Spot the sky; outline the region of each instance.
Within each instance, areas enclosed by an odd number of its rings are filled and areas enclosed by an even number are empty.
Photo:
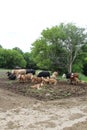
[[[30,52],[31,50],[32,44],[36,39],[40,38],[40,35],[43,29],[50,28],[53,26],[59,25],[61,23],[65,23],[65,24],[69,23],[73,23],[77,25],[76,26],[87,28],[87,14],[86,16],[87,10],[87,0],[0,0],[0,45],[2,45],[2,47],[7,49],[11,49],[15,47],[19,47],[23,52]]]

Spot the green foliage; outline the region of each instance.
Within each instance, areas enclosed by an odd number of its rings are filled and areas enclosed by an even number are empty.
[[[83,74],[87,76],[87,64],[86,62],[83,66]]]
[[[0,47],[1,48],[3,48],[1,44]]]
[[[80,61],[81,61],[83,66],[82,69],[83,74],[87,76],[87,42],[83,47],[82,45],[81,53],[79,57]]]
[[[49,29],[49,28],[46,29],[42,31],[41,36],[41,38],[35,41],[32,45],[33,45],[31,53],[32,53],[33,57],[34,60],[38,67],[42,69],[42,68],[47,69],[54,70],[58,70],[62,71],[64,68],[64,71],[69,70],[67,71],[71,72],[73,68],[74,72],[75,70],[79,70],[83,68],[81,67],[84,65],[79,65],[77,69],[73,64],[78,62],[75,60],[78,60],[77,57],[79,57],[79,63],[80,63],[80,59],[83,59],[81,55],[80,56],[80,57],[77,55],[81,54],[81,50],[82,46],[86,44],[86,40],[87,34],[86,35],[85,30],[86,29],[77,27],[73,24],[71,23],[64,25],[63,23],[58,26],[53,27]]]
[[[3,48],[0,48],[0,68],[4,68],[6,64],[6,60],[5,51]]]
[[[33,44],[32,52],[31,53],[34,60],[34,61],[40,69],[48,69],[50,66],[50,62],[51,64],[49,57],[49,46],[47,45],[45,40],[41,38],[40,40],[36,40]]]
[[[78,64],[73,64],[73,67],[72,72],[78,72],[82,73],[83,71],[83,64],[80,62],[76,63]],[[80,63],[81,63],[81,64],[80,65]]]
[[[83,75],[85,74],[79,73],[79,79],[83,81],[87,82],[87,76]]]
[[[33,60],[31,53],[27,52],[23,54],[24,58],[26,62],[26,68],[31,68],[36,69],[37,67]]]
[[[26,61],[24,59],[23,55],[21,55],[18,51],[14,50],[11,51],[13,57],[13,61],[12,59],[14,67],[17,66],[19,66],[23,68],[26,67]]]
[[[85,34],[85,29],[83,28],[76,27],[74,24],[70,23],[64,26],[64,31],[66,35],[66,39],[64,41],[64,45],[67,51],[68,55],[67,59],[68,63],[68,67],[67,65],[68,69],[69,70],[67,71],[72,72],[72,66],[74,62],[77,58],[79,53],[80,53],[81,49],[82,46],[86,44],[86,39],[85,39],[87,36],[86,32]]]
[[[23,57],[23,55],[21,55],[18,51],[14,50],[6,49],[1,48],[3,49],[0,48],[0,68],[14,68],[15,66],[26,67],[26,62]]]
[[[23,52],[20,48],[16,47],[14,47],[13,50],[15,50],[19,52],[21,54],[23,54]]]

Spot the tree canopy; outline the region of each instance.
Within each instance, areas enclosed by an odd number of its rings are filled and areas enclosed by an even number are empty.
[[[0,48],[0,67],[3,68],[14,68],[15,66],[26,67],[26,62],[21,54],[15,50],[5,49]]]
[[[57,70],[61,70],[65,68],[66,71],[70,72],[72,71],[73,63],[76,61],[77,57],[79,54],[83,45],[87,44],[87,34],[84,28],[77,27],[77,26],[71,23],[67,24],[65,24],[61,23],[59,26],[55,26],[51,28],[48,28],[42,31],[41,36],[41,37],[32,44],[32,53],[34,60],[39,67],[47,69],[47,68]]]

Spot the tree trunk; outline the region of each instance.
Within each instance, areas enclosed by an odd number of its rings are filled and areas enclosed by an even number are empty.
[[[72,71],[72,61],[69,65],[68,72],[71,73]]]
[[[72,71],[72,67],[73,59],[72,52],[72,48],[71,51],[69,55],[69,61],[68,66],[69,64],[68,68],[68,72],[71,73]]]

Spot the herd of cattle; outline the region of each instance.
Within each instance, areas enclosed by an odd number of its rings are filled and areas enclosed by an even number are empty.
[[[38,88],[38,89],[42,87],[43,86],[45,85],[43,84],[51,84],[56,85],[58,81],[58,72],[56,72],[56,71],[51,74],[50,73],[49,71],[43,71],[39,72],[36,76],[36,71],[33,69],[16,69],[12,70],[12,72],[7,72],[8,79],[12,80],[16,80],[16,79],[20,82],[24,83],[26,82],[30,82],[34,83],[34,85],[30,87],[34,88]],[[64,78],[68,79],[71,84],[76,84],[80,82],[78,73],[66,73],[68,74],[63,74],[62,78]]]
[[[54,72],[51,76],[50,72],[46,71],[43,71],[39,72],[36,76],[36,71],[33,69],[16,69],[12,70],[12,72],[9,72],[8,70],[7,75],[9,80],[16,80],[16,78],[19,82],[23,83],[28,82],[34,83],[34,85],[30,87],[35,88],[41,88],[39,87],[44,86],[44,84],[52,84],[56,85],[57,84],[57,80],[58,72]]]

